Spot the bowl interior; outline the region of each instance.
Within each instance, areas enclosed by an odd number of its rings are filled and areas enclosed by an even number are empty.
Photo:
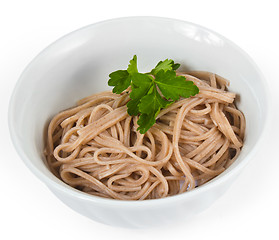
[[[189,23],[170,19],[146,17],[116,19],[103,22],[89,26],[69,34],[52,44],[36,57],[25,70],[17,84],[11,99],[9,120],[11,132],[15,145],[24,161],[35,173],[61,185],[67,186],[53,176],[45,165],[43,153],[44,145],[44,130],[51,117],[58,112],[75,104],[78,99],[100,91],[111,89],[107,85],[109,73],[119,69],[125,69],[129,61],[135,53],[138,57],[138,63],[140,71],[149,71],[159,61],[170,57],[182,65],[181,70],[201,70],[214,72],[230,80],[231,84],[229,89],[240,95],[238,106],[245,114],[247,124],[245,144],[238,159],[225,173],[232,170],[246,160],[249,153],[257,142],[261,134],[265,119],[267,101],[264,81],[256,66],[246,54],[234,44],[221,36],[205,28]]]

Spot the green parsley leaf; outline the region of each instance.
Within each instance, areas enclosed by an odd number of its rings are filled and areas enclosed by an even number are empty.
[[[156,119],[157,116],[162,108],[164,108],[170,104],[170,102],[162,98],[160,94],[158,92],[156,88],[156,87],[155,83],[150,89],[148,94],[142,98],[138,106],[141,113],[138,123],[139,126],[137,130],[141,131],[140,132],[140,133],[144,133],[155,123]]]
[[[132,60],[130,60],[130,64],[128,66],[127,70],[130,75],[135,74],[133,73],[138,73],[137,64],[137,57],[138,56],[134,55]]]
[[[158,92],[156,88],[156,87],[155,83],[150,89],[149,93],[141,99],[139,106],[139,111],[140,109],[141,114],[137,123],[138,123],[139,127],[136,129],[142,134],[144,134],[149,128],[153,126],[156,121],[156,118],[162,108],[165,108],[172,103],[162,98],[160,94]]]
[[[156,121],[156,117],[148,115],[149,114],[141,114],[138,121],[137,120],[137,124],[140,126],[136,129],[142,134],[143,134],[147,132],[155,123]]]
[[[132,74],[138,73],[137,64],[137,57],[138,56],[134,55],[132,61],[131,59],[127,69],[128,70],[120,70],[113,72],[109,75],[110,79],[109,78],[108,85],[111,86],[115,86],[113,89],[113,93],[121,94],[119,93],[121,93],[129,87],[131,83],[131,78]]]
[[[175,71],[171,71],[169,70],[165,72],[161,70],[157,73],[155,80],[155,82],[158,86],[165,98],[174,100],[175,101],[177,100],[181,97],[188,98],[197,94],[199,91],[198,87],[191,81],[186,81],[185,77],[181,76],[176,76],[176,72]]]
[[[150,89],[148,94],[143,97],[140,102],[138,108],[139,106],[139,111],[142,113],[154,115],[155,116],[159,109],[164,108],[169,104],[169,101],[166,100],[161,97],[156,88],[155,83]]]
[[[167,59],[158,63],[155,68],[148,73],[139,73],[137,66],[137,57],[135,54],[132,60],[130,60],[127,70],[120,70],[113,72],[109,75],[110,78],[108,82],[109,87],[114,85],[113,92],[120,94],[130,86],[131,88],[130,96],[131,100],[127,104],[127,113],[134,116],[139,115],[138,126],[139,124],[138,131],[143,134],[156,122],[156,118],[161,109],[165,108],[181,97],[187,98],[193,96],[199,92],[199,88],[190,81],[186,81],[186,78],[182,76],[176,76],[175,70],[179,69],[180,64],[176,63],[172,60]],[[159,87],[161,93],[157,92]]]
[[[151,74],[155,75],[161,70],[165,71],[170,70],[177,70],[179,68],[180,64],[175,64],[173,60],[165,59],[167,60],[161,61],[159,62],[153,70],[152,68]]]
[[[113,89],[113,93],[121,94],[119,93],[121,93],[129,87],[131,83],[131,76],[128,72],[127,70],[120,70],[113,72],[109,75],[110,79],[109,78],[108,85],[111,86],[115,86]]]
[[[135,116],[139,114],[140,113],[139,110],[138,106],[141,100],[148,92],[153,82],[152,77],[148,75],[140,73],[135,73],[133,76],[133,82],[131,85],[132,90],[130,94],[130,97],[131,99],[127,104],[128,109],[127,110],[129,114],[130,115]]]

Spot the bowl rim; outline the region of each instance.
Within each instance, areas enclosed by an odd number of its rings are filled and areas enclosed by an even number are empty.
[[[10,135],[14,146],[19,156],[30,170],[34,174],[52,190],[53,188],[71,197],[90,202],[109,206],[128,207],[144,206],[151,207],[171,203],[169,202],[181,201],[192,198],[217,186],[220,185],[239,173],[240,169],[244,168],[258,149],[258,147],[263,140],[270,121],[270,104],[271,100],[266,96],[270,96],[268,83],[261,71],[252,58],[241,48],[233,42],[220,34],[206,27],[188,21],[172,18],[153,16],[132,16],[128,17],[123,17],[113,18],[93,23],[73,31],[59,38],[45,48],[38,54],[33,59],[25,68],[17,81],[10,98],[8,109],[8,123]],[[263,119],[264,124],[263,125],[259,136],[255,144],[244,159],[240,162],[232,169],[224,174],[220,178],[217,177],[205,184],[188,192],[183,193],[159,199],[150,199],[139,201],[133,201],[112,199],[104,198],[88,194],[71,187],[62,181],[58,182],[50,178],[41,171],[32,163],[24,152],[21,146],[20,140],[13,124],[13,120],[15,117],[15,102],[18,90],[24,79],[25,73],[41,56],[51,48],[51,46],[56,44],[75,33],[82,31],[88,28],[93,28],[102,24],[114,24],[118,21],[141,20],[148,20],[146,19],[156,21],[168,21],[170,22],[184,24],[207,31],[216,35],[237,49],[251,64],[259,76],[265,87],[263,91],[266,98],[266,115]]]

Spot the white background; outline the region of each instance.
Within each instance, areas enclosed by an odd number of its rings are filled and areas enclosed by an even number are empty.
[[[151,0],[131,1],[119,0],[111,1],[101,0],[82,1],[50,0],[46,1],[32,0],[19,1],[11,0],[7,1],[1,0],[0,7],[0,112],[0,147],[1,153],[0,162],[0,239],[68,239],[131,239],[230,239],[279,239],[278,227],[279,203],[279,180],[278,137],[279,77],[279,15],[275,0],[253,1],[237,0],[223,1],[213,0],[207,1],[193,0],[189,1],[165,0],[155,1]],[[272,128],[256,156],[250,163],[228,191],[207,210],[186,222],[182,222],[175,226],[141,230],[125,229],[110,227],[92,221],[78,214],[61,203],[25,166],[14,150],[9,135],[7,123],[7,113],[9,99],[14,86],[20,74],[28,63],[45,47],[63,35],[86,25],[110,18],[141,15],[158,16],[176,18],[200,24],[220,33],[233,41],[246,51],[256,62],[269,82],[273,104]]]

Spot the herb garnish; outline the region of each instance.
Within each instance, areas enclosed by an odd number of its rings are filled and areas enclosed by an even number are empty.
[[[127,103],[127,110],[128,114],[134,116],[139,115],[138,126],[139,124],[138,130],[143,135],[155,122],[157,116],[161,109],[165,108],[181,97],[187,98],[195,95],[199,93],[198,87],[191,81],[186,81],[185,76],[176,76],[176,71],[180,66],[180,64],[176,63],[172,60],[167,59],[158,63],[155,68],[148,73],[139,73],[137,67],[137,57],[135,54],[128,66],[127,70],[120,70],[113,72],[109,75],[110,78],[108,82],[109,87],[114,85],[113,92],[119,94],[131,86],[130,96],[131,100]],[[161,93],[159,93],[157,89],[159,89]]]

